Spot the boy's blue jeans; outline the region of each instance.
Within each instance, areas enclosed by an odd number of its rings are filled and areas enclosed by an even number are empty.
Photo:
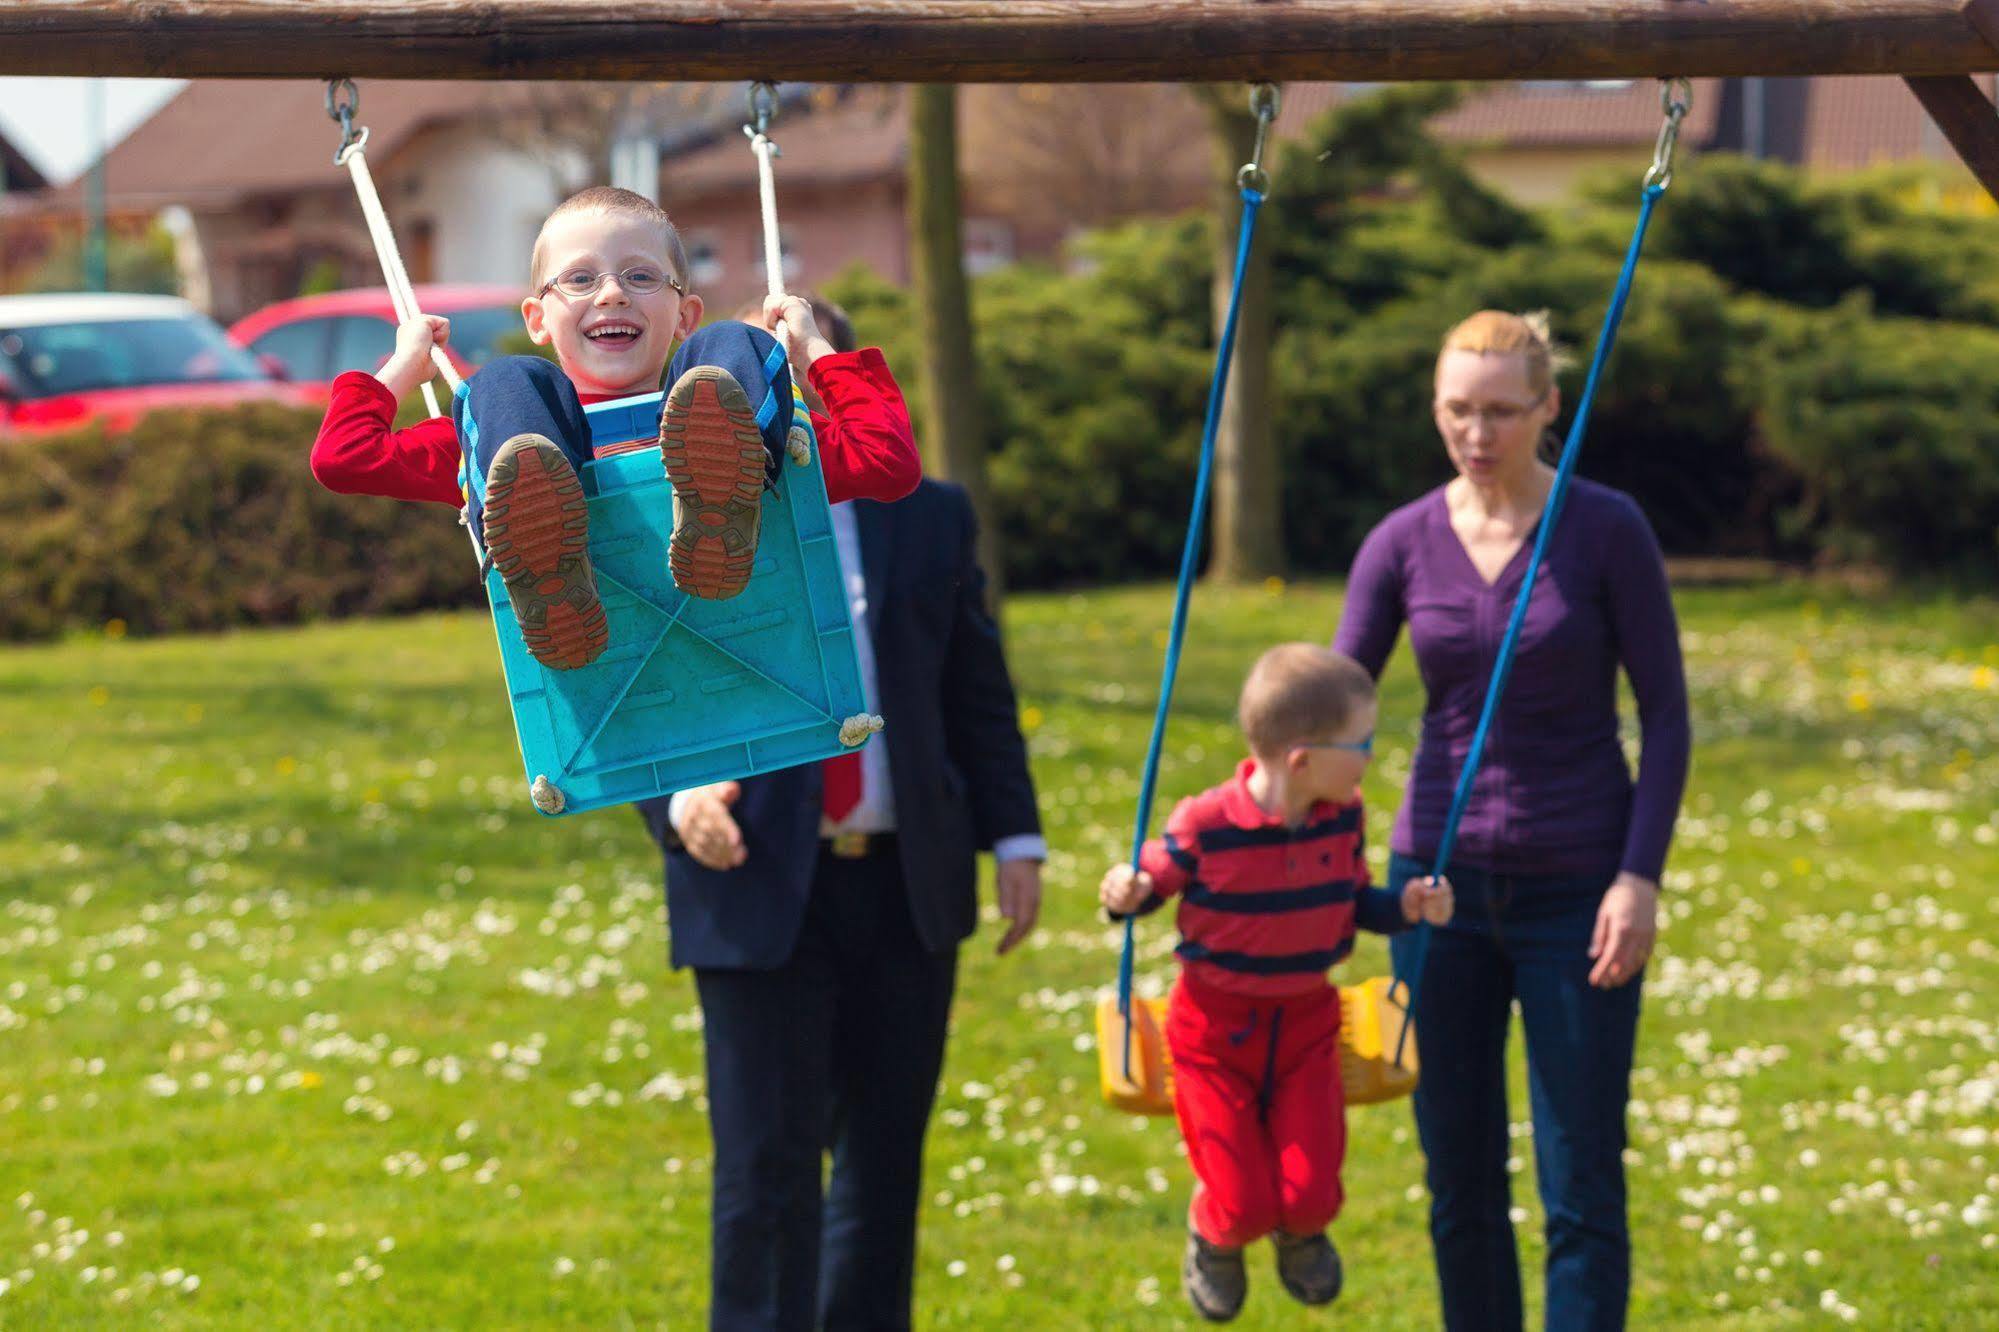
[[[1613,876],[1507,876],[1455,864],[1448,873],[1457,899],[1453,922],[1432,932],[1415,999],[1421,1074],[1413,1105],[1432,1198],[1431,1230],[1446,1327],[1454,1332],[1520,1329],[1523,1319],[1519,1265],[1511,1221],[1505,1052],[1514,1001],[1519,1003],[1526,1042],[1535,1162],[1546,1231],[1545,1326],[1565,1331],[1624,1327],[1629,1286],[1630,1250],[1622,1153],[1642,976],[1611,990],[1591,987],[1587,951],[1598,909]],[[1396,854],[1388,869],[1390,892],[1429,871],[1422,862]],[[1392,939],[1398,973],[1411,964],[1414,933]]]
[[[526,433],[540,434],[558,444],[578,471],[594,456],[589,425],[573,382],[555,364],[539,357],[517,355],[493,359],[468,380],[453,402],[453,418],[461,443],[470,455],[480,481],[466,500],[471,528],[483,544],[482,504],[483,480],[497,451],[509,438]],[[792,416],[791,374],[776,339],[760,328],[734,321],[719,321],[697,331],[680,345],[667,369],[669,386],[688,370],[703,365],[724,368],[738,381],[757,410],[772,476],[782,459]]]

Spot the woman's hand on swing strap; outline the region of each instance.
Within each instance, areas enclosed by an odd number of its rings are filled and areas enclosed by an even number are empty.
[[[1100,902],[1109,911],[1117,915],[1128,915],[1137,911],[1153,893],[1154,885],[1152,877],[1128,864],[1122,863],[1110,867],[1100,883]]]
[[[1411,878],[1405,886],[1401,903],[1405,919],[1411,924],[1424,920],[1433,925],[1447,924],[1454,913],[1454,891],[1448,878],[1434,877]]]
[[[762,326],[782,340],[795,377],[802,381],[813,362],[835,350],[818,326],[810,303],[802,298],[785,292],[765,297]]]
[[[447,345],[450,331],[449,319],[438,316],[421,316],[400,325],[397,330],[395,350],[375,375],[399,401],[433,377],[431,349]]]
[[[1628,871],[1620,872],[1602,899],[1588,953],[1595,963],[1588,977],[1591,984],[1599,988],[1617,988],[1634,979],[1648,962],[1657,937],[1658,885],[1655,881]]]

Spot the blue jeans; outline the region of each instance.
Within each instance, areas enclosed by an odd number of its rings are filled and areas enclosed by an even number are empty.
[[[1587,950],[1598,909],[1612,876],[1509,876],[1459,864],[1450,870],[1457,910],[1450,925],[1432,929],[1415,995],[1421,1075],[1413,1105],[1432,1198],[1431,1231],[1446,1327],[1453,1330],[1520,1329],[1523,1319],[1519,1266],[1511,1220],[1505,1054],[1513,1001],[1519,1002],[1525,1034],[1537,1178],[1546,1220],[1545,1324],[1553,1332],[1624,1327],[1629,1287],[1630,1252],[1622,1151],[1642,976],[1609,991],[1590,986]],[[1388,887],[1395,893],[1428,866],[1404,855],[1391,858]],[[1413,932],[1391,941],[1398,974],[1407,975],[1418,942]]]
[[[519,434],[539,434],[556,443],[579,472],[594,457],[591,431],[574,384],[554,363],[532,355],[497,357],[468,379],[453,403],[453,418],[462,445],[470,454],[481,482],[467,498],[468,521],[483,544],[482,499],[483,479],[503,443]],[[792,419],[790,371],[774,338],[762,329],[734,321],[718,321],[697,331],[678,347],[669,366],[669,383],[696,366],[717,366],[730,372],[745,391],[757,412],[766,447],[768,475],[776,475]]]

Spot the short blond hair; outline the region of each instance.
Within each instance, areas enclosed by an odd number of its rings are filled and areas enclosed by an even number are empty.
[[[546,239],[550,226],[559,219],[573,214],[589,212],[605,216],[634,219],[660,228],[669,267],[684,291],[688,286],[689,261],[683,240],[668,214],[651,200],[633,191],[617,187],[593,186],[574,194],[557,206],[543,222],[532,249],[530,271],[530,291],[538,293],[546,281]]]
[[[1305,642],[1284,643],[1266,651],[1253,666],[1243,686],[1237,719],[1253,754],[1273,758],[1294,744],[1325,740],[1346,727],[1356,708],[1375,699],[1375,682],[1358,661],[1324,646]]]
[[[1528,387],[1540,398],[1552,387],[1555,372],[1568,364],[1567,355],[1554,344],[1546,310],[1520,314],[1490,309],[1477,312],[1457,325],[1445,336],[1438,359],[1455,350],[1484,355],[1520,355],[1523,359]]]

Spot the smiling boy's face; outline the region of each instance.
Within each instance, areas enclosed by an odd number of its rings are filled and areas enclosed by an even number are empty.
[[[551,347],[580,394],[623,396],[655,392],[674,345],[699,325],[703,306],[698,296],[683,296],[669,284],[650,294],[630,293],[619,278],[606,278],[591,297],[574,299],[553,288],[524,300],[522,310],[529,337],[538,345]],[[541,284],[576,270],[593,275],[641,267],[681,280],[669,263],[665,239],[658,226],[643,219],[599,211],[581,211],[554,218],[543,231]]]

